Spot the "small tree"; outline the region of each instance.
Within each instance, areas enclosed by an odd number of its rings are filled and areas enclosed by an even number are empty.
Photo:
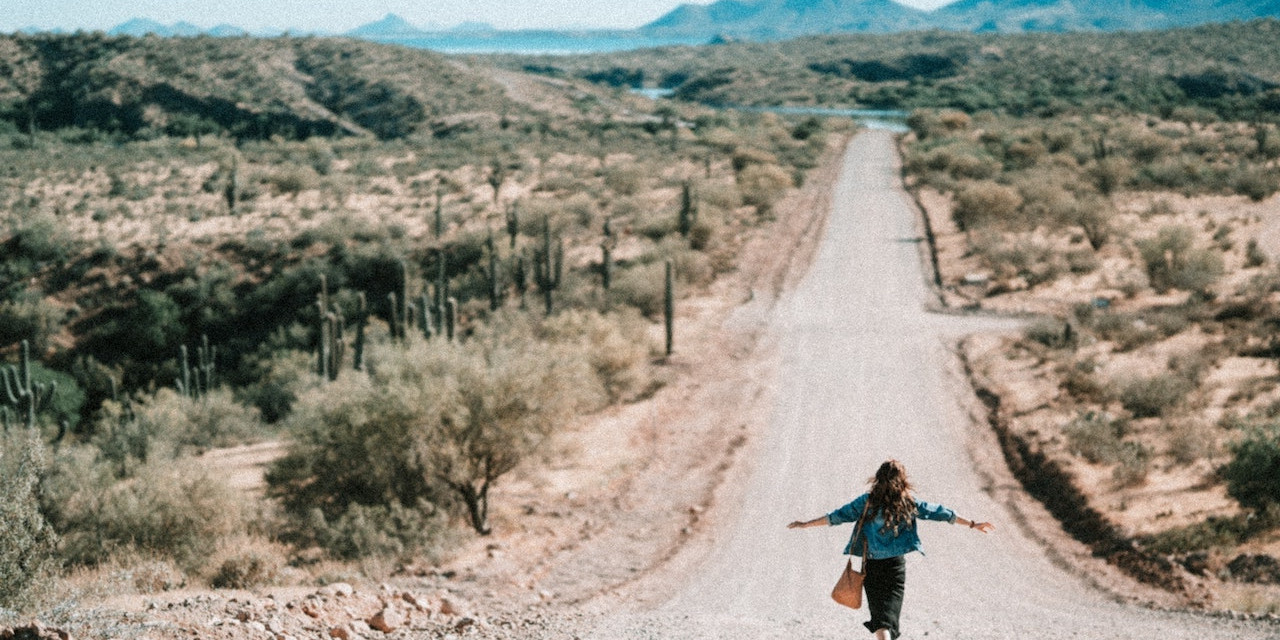
[[[554,344],[535,338],[530,327],[514,322],[500,331],[484,329],[466,343],[412,339],[405,345],[371,348],[365,372],[357,372],[300,397],[290,422],[295,426],[295,442],[289,454],[275,465],[267,476],[273,494],[283,498],[288,509],[301,517],[318,507],[328,522],[337,522],[353,508],[395,505],[406,507],[453,502],[463,508],[470,525],[481,534],[489,533],[489,491],[498,479],[510,472],[541,445],[582,401],[602,393],[599,379],[578,345]]]

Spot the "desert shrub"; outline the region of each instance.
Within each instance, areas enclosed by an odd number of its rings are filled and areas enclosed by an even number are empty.
[[[33,604],[39,589],[53,573],[56,567],[55,552],[58,538],[40,510],[39,479],[45,465],[44,454],[39,441],[22,434],[3,433],[0,442],[4,455],[0,457],[0,540],[4,540],[0,547],[0,608],[23,609]]]
[[[264,428],[256,409],[244,406],[234,400],[230,391],[224,388],[218,388],[199,398],[188,398],[170,389],[162,389],[151,395],[141,395],[133,402],[130,415],[126,416],[114,409],[105,410],[94,433],[100,433],[98,443],[107,458],[126,465],[129,457],[142,461],[176,455],[188,448],[223,447],[246,443],[262,437]],[[122,448],[125,441],[132,443]]]
[[[604,184],[611,190],[619,195],[630,196],[641,192],[645,187],[649,173],[644,166],[634,163],[626,163],[612,166],[606,169],[604,175]]]
[[[180,588],[186,585],[186,574],[169,560],[149,558],[148,559],[124,558],[118,556],[112,559],[127,566],[127,576],[136,591],[142,594],[149,594],[162,592]]]
[[[1174,151],[1175,143],[1167,137],[1148,130],[1130,132],[1120,140],[1121,152],[1125,152],[1136,161],[1144,164],[1153,162]]]
[[[1101,403],[1107,400],[1107,393],[1095,372],[1097,367],[1096,362],[1092,359],[1086,359],[1074,362],[1066,363],[1060,366],[1061,385],[1064,390],[1074,398],[1086,402]]]
[[[922,153],[912,154],[906,163],[911,172],[921,176],[932,172],[944,174],[955,180],[980,180],[993,178],[1000,170],[1000,163],[988,155],[963,145],[953,144],[931,149]]]
[[[739,176],[739,180],[741,180],[741,175],[744,170],[752,166],[761,166],[776,165],[779,159],[772,153],[756,147],[743,147],[734,151],[731,157],[731,165],[735,173]]]
[[[1112,478],[1120,487],[1128,487],[1142,484],[1146,480],[1150,467],[1151,453],[1149,449],[1140,443],[1126,441],[1121,444],[1118,453],[1119,457],[1117,466],[1113,469]]]
[[[285,554],[284,550],[269,542],[246,537],[235,537],[224,543],[218,553],[214,554],[211,564],[217,568],[208,581],[213,588],[241,589],[249,589],[272,585],[285,565]]]
[[[1061,348],[1070,346],[1070,342],[1067,338],[1066,325],[1063,321],[1052,319],[1041,319],[1032,323],[1024,330],[1024,334],[1027,339],[1051,348]]]
[[[549,319],[541,331],[554,343],[573,343],[583,351],[611,401],[621,400],[643,389],[647,384],[648,378],[645,367],[650,350],[646,324],[637,312],[622,311],[607,315],[592,311],[568,310]]]
[[[50,480],[50,493],[44,507],[63,539],[62,556],[72,564],[98,564],[119,552],[129,550],[171,558],[188,571],[197,569],[208,554],[225,537],[244,530],[245,522],[241,497],[209,474],[193,470],[188,462],[154,462],[138,468],[134,477],[118,481],[109,466],[93,461],[94,453],[74,450],[60,453]]]
[[[784,196],[785,192],[793,186],[792,176],[787,170],[775,164],[751,164],[738,173],[738,184],[744,204],[755,206],[761,214],[766,214],[771,211],[773,205]]]
[[[1092,322],[1091,327],[1098,337],[1116,343],[1118,351],[1129,351],[1159,339],[1160,335],[1156,330],[1140,318],[1132,314],[1118,313],[1107,313],[1095,316]]]
[[[1064,427],[1063,431],[1066,436],[1072,452],[1095,464],[1110,464],[1118,462],[1121,458],[1121,452],[1128,425],[1126,421],[1104,414],[1090,411],[1079,415]]]
[[[1217,548],[1233,547],[1241,542],[1249,535],[1251,528],[1246,517],[1210,517],[1206,521],[1172,529],[1142,538],[1143,547],[1159,554],[1182,554]]]
[[[65,310],[45,299],[24,296],[22,300],[0,301],[0,345],[15,344],[27,339],[36,353],[44,351],[48,345],[48,338],[60,328],[67,315]]]
[[[1245,264],[1247,267],[1254,268],[1264,265],[1267,261],[1267,256],[1266,252],[1262,250],[1256,239],[1250,239],[1246,246],[1245,257]]]
[[[1095,250],[1087,248],[1068,250],[1064,255],[1068,268],[1073,274],[1082,275],[1091,273],[1095,271],[1101,266],[1101,262],[1096,254]]]
[[[118,362],[125,354],[148,360],[155,358],[157,354],[175,354],[187,331],[182,323],[182,308],[164,292],[148,289],[139,290],[132,305],[125,305],[109,308],[102,313],[104,320],[88,333],[89,350],[104,362]]]
[[[1179,464],[1190,464],[1202,459],[1213,456],[1217,449],[1217,441],[1210,426],[1194,420],[1181,420],[1170,426],[1169,453]]]
[[[609,294],[611,299],[634,308],[644,315],[650,317],[657,317],[663,312],[665,289],[665,267],[662,263],[654,262],[635,265],[619,271],[615,274]]]
[[[1137,418],[1164,416],[1182,404],[1195,388],[1194,383],[1182,375],[1167,373],[1145,378],[1132,379],[1120,382],[1117,398],[1125,409],[1129,411]]]
[[[1015,223],[1022,201],[1017,191],[1012,188],[992,182],[979,182],[964,187],[956,196],[953,211],[953,218],[961,230],[973,230],[986,225]]]
[[[1215,283],[1225,270],[1221,253],[1213,250],[1194,248],[1194,230],[1184,226],[1166,226],[1159,230],[1156,237],[1138,241],[1137,246],[1146,266],[1151,285],[1162,292],[1172,288],[1195,292],[1202,292]]]
[[[1257,167],[1240,167],[1231,178],[1233,192],[1246,196],[1255,202],[1261,202],[1267,199],[1278,190],[1280,190],[1280,175],[1273,171]]]
[[[447,539],[447,518],[431,504],[423,501],[412,507],[405,507],[395,501],[385,505],[352,504],[334,518],[328,519],[320,509],[314,509],[310,512],[306,528],[316,543],[337,559],[356,560],[368,558],[386,558],[402,560],[423,555],[431,556],[439,553],[442,541]]]
[[[1280,504],[1280,426],[1272,424],[1254,430],[1243,439],[1231,445],[1232,460],[1223,467],[1221,473],[1227,484],[1228,493],[1243,506],[1260,511],[1272,505]]]
[[[1033,286],[1054,280],[1067,269],[1066,260],[1049,246],[1034,238],[1022,236],[1009,238],[997,233],[983,233],[975,238],[972,244],[972,252],[979,257],[993,270],[1002,277],[1016,276],[1024,279],[1029,286]]]
[[[1133,178],[1134,172],[1130,164],[1125,159],[1116,157],[1108,157],[1099,160],[1087,169],[1086,173],[1099,193],[1105,195],[1110,195],[1125,185]]]
[[[1113,234],[1112,220],[1115,215],[1114,207],[1103,198],[1070,199],[1057,202],[1052,215],[1064,224],[1077,226],[1082,230],[1092,249],[1099,250],[1110,240]]]
[[[720,182],[703,182],[698,185],[697,190],[700,206],[706,207],[708,206],[730,211],[742,205],[742,195],[736,184]]]
[[[306,190],[313,188],[317,180],[314,170],[309,167],[295,166],[285,166],[277,169],[263,177],[264,183],[272,186],[276,193],[283,195],[296,195]]]

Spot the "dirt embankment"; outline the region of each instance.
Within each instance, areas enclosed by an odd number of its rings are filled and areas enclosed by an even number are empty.
[[[982,406],[976,418],[991,427],[1005,464],[1023,489],[1042,504],[1066,534],[1139,585],[1108,580],[1099,585],[1119,596],[1196,608],[1243,609],[1268,615],[1280,600],[1280,594],[1245,571],[1230,571],[1228,559],[1243,551],[1242,559],[1270,548],[1267,537],[1220,558],[1216,552],[1171,556],[1145,549],[1144,536],[1214,518],[1234,517],[1239,511],[1214,476],[1213,456],[1223,445],[1203,417],[1168,420],[1136,420],[1128,438],[1143,454],[1135,480],[1117,481],[1121,471],[1081,460],[1065,428],[1075,415],[1089,415],[1067,386],[1079,381],[1083,370],[1102,386],[1136,379],[1199,349],[1215,349],[1215,338],[1196,333],[1193,329],[1131,355],[1111,344],[1090,344],[1072,357],[1026,349],[1013,337],[962,340],[957,350],[963,372]],[[950,217],[951,201],[942,194],[914,187],[908,190],[922,218],[932,282],[942,311],[980,314],[1007,313],[1032,319],[1060,317],[1081,300],[1102,304],[1100,314],[1138,314],[1181,304],[1181,298],[1148,294],[1116,301],[1111,290],[1092,291],[1089,279],[1070,280],[1039,288],[1016,288],[1005,294],[998,283],[987,281],[980,265],[964,249],[979,240],[956,228]],[[1127,209],[1163,208],[1213,229],[1208,220],[1256,219],[1272,202],[1249,206],[1235,200],[1204,198],[1171,204],[1156,197],[1154,205],[1135,196]],[[1229,400],[1256,393],[1265,380],[1231,372],[1246,367],[1229,358],[1224,363],[1209,363],[1208,381],[1217,385],[1211,400],[1195,400],[1191,406],[1209,406],[1208,416],[1230,416]],[[1133,215],[1128,233],[1140,236],[1169,221]],[[1178,460],[1191,445],[1208,452],[1189,465]],[[1151,597],[1145,586],[1157,587],[1174,597]],[[1229,273],[1222,282],[1233,283],[1244,277]],[[1143,320],[1133,319],[1133,331],[1143,331]],[[1227,255],[1228,267],[1238,262],[1234,255]],[[1257,231],[1249,226],[1239,233]]]

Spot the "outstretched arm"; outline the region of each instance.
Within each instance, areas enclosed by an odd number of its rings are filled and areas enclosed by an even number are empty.
[[[979,522],[959,517],[956,517],[954,521],[955,524],[967,526],[970,528],[975,529],[985,534],[990,532],[995,529],[994,525],[988,522]]]
[[[806,521],[794,521],[788,524],[786,528],[790,529],[807,528],[819,526],[829,526],[830,522],[827,516],[825,515]]]

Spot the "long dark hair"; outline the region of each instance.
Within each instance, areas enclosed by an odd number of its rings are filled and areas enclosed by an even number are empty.
[[[872,486],[870,490],[868,512],[870,518],[879,513],[884,517],[884,525],[880,531],[887,533],[891,531],[895,537],[903,526],[913,526],[916,510],[916,506],[912,491],[912,487],[908,480],[905,468],[899,460],[888,460],[881,465],[873,478],[868,479]]]

